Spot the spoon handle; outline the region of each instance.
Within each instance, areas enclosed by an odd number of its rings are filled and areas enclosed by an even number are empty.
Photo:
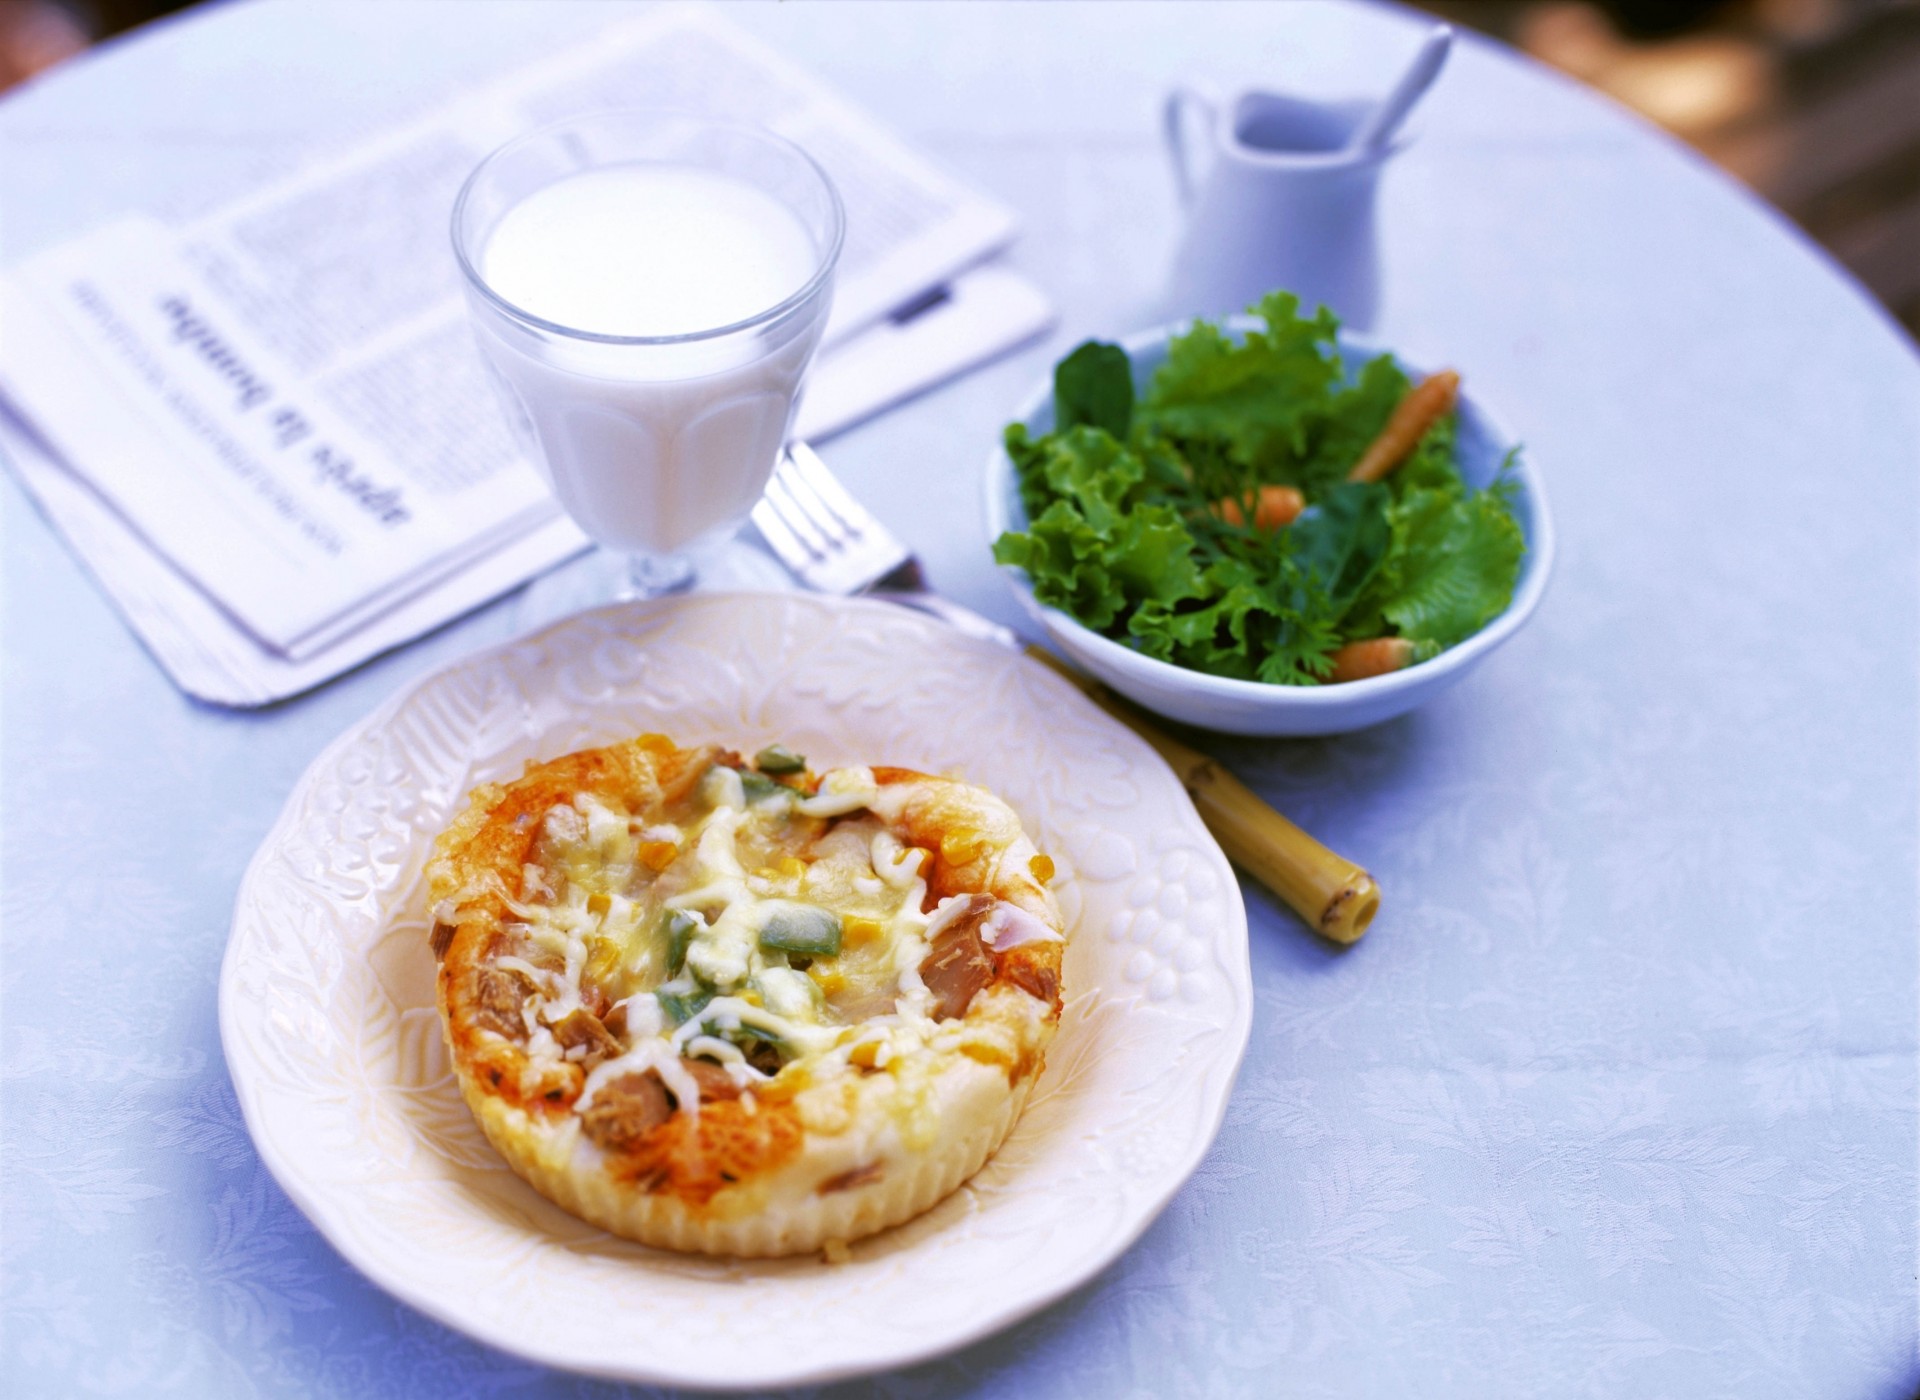
[[[1389,141],[1413,106],[1417,103],[1438,75],[1448,56],[1453,36],[1452,27],[1439,24],[1433,28],[1412,62],[1391,91],[1362,126],[1350,144],[1352,149],[1366,151],[1378,150]]]

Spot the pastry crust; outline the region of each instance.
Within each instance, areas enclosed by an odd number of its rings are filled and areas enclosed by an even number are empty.
[[[685,749],[656,734],[531,765],[515,783],[483,786],[436,844],[430,870],[440,1011],[463,1094],[486,1134],[516,1172],[561,1206],[620,1235],[660,1247],[738,1256],[788,1255],[867,1235],[925,1212],[979,1169],[1018,1119],[1058,1020],[1064,928],[1047,884],[1053,870],[1000,799],[967,783],[896,768],[842,768],[816,778],[785,750],[765,749],[754,764],[713,746]]]

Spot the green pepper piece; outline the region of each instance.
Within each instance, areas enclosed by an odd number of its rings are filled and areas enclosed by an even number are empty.
[[[775,782],[761,773],[748,769],[739,771],[746,800],[749,804],[777,794],[793,795],[791,790]]]
[[[678,976],[683,968],[692,937],[702,926],[700,919],[690,911],[682,910],[663,910],[661,925],[667,939],[669,958],[669,976]]]
[[[764,1070],[769,1068],[760,1052],[762,1047],[780,1065],[784,1065],[794,1054],[793,1049],[779,1036],[760,1027],[747,1023],[742,1024],[723,1033],[724,1037],[742,1051],[749,1063]]]
[[[786,1042],[776,1033],[750,1023],[743,1022],[738,1026],[721,1033],[723,1037],[736,1043],[757,1041],[769,1045],[784,1055],[789,1052]],[[742,1044],[742,1049],[750,1047]]]
[[[825,910],[806,906],[784,906],[773,911],[759,930],[758,940],[762,948],[812,956],[837,956],[842,946],[842,925],[839,917]]]
[[[784,775],[804,771],[806,759],[777,743],[764,748],[756,754],[753,761],[756,767],[763,773]]]
[[[714,997],[714,992],[705,988],[699,988],[689,994],[657,989],[654,994],[664,1012],[677,1028],[701,1012]]]

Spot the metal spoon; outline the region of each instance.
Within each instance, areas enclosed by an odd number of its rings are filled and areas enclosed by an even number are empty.
[[[1442,24],[1434,27],[1411,63],[1394,87],[1373,113],[1360,127],[1348,144],[1348,150],[1354,152],[1373,152],[1385,147],[1413,107],[1425,93],[1438,75],[1448,56],[1454,32],[1451,26]]]

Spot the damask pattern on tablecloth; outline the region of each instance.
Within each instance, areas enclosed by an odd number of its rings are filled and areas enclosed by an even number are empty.
[[[1515,643],[1515,668],[1555,677],[1546,694],[1498,684],[1509,713],[1498,737],[1443,709],[1344,740],[1222,746],[1235,765],[1309,825],[1328,819],[1340,791],[1392,782],[1421,794],[1346,819],[1396,901],[1358,949],[1336,953],[1254,898],[1255,1037],[1225,1129],[1211,1157],[1141,1244],[1087,1288],[1000,1337],[906,1373],[835,1389],[891,1396],[988,1390],[1011,1374],[1027,1394],[1245,1394],[1283,1376],[1302,1394],[1331,1394],[1355,1351],[1379,1352],[1372,1373],[1419,1392],[1640,1393],[1645,1375],[1685,1375],[1689,1394],[1810,1395],[1840,1359],[1875,1358],[1888,1397],[1912,1381],[1913,1049],[1860,1010],[1914,975],[1909,940],[1844,937],[1849,957],[1830,957],[1836,889],[1856,921],[1898,929],[1912,892],[1876,878],[1882,856],[1825,836],[1855,803],[1876,801],[1893,831],[1912,831],[1911,774],[1889,772],[1868,742],[1820,780],[1768,726],[1705,725],[1566,678],[1598,591],[1576,546],[1554,629]],[[217,1047],[211,978],[227,912],[171,877],[232,846],[144,819],[106,854],[59,844],[100,803],[163,812],[169,792],[244,752],[231,732],[207,723],[146,764],[60,735],[107,732],[112,689],[8,714],[43,760],[9,767],[8,811],[34,814],[40,863],[7,865],[8,944],[3,1367],[22,1394],[601,1394],[613,1389],[507,1360],[391,1302],[334,1256],[264,1174],[239,1118]],[[1767,850],[1729,850],[1714,816],[1797,782],[1806,817],[1770,829]],[[1716,863],[1736,858],[1759,885],[1721,881]],[[265,822],[258,802],[231,814],[235,826]],[[1509,1352],[1516,1330],[1537,1340],[1528,1358]],[[1471,683],[1453,705],[1486,703]]]
[[[1381,920],[1352,952],[1324,948],[1259,893],[1249,892],[1256,1022],[1227,1123],[1209,1159],[1140,1242],[1090,1284],[1000,1336],[913,1370],[825,1389],[832,1396],[1557,1396],[1910,1398],[1920,1386],[1916,1338],[1916,614],[1918,389],[1911,348],[1777,225],[1677,155],[1561,86],[1463,41],[1381,196],[1390,331],[1453,358],[1539,457],[1561,532],[1556,581],[1531,627],[1449,696],[1394,724],[1343,740],[1207,744],[1299,823],[1371,865],[1387,892]],[[511,606],[477,618],[293,706],[252,718],[201,711],[173,694],[9,481],[0,485],[5,634],[0,999],[0,1388],[21,1396],[610,1396],[620,1389],[524,1365],[426,1320],[356,1276],[272,1185],[245,1135],[218,1048],[213,985],[242,868],[310,759],[405,680],[509,634]],[[1043,7],[1028,51],[973,7],[769,7],[754,19],[887,112],[915,113],[941,151],[1030,220],[1018,258],[1064,309],[1061,340],[836,443],[835,468],[931,555],[941,582],[994,609],[970,515],[981,439],[1069,337],[1135,325],[1174,216],[1148,118],[1166,81],[1205,77],[1358,90],[1407,32],[1388,9],[1122,6],[1067,48],[1074,7]],[[162,33],[144,71],[123,51],[51,82],[8,159],[48,180],[111,149],[108,90],[215,109],[213,89],[181,90],[193,44]],[[237,83],[284,24],[302,43],[276,51],[268,119],[296,124],[299,83],[326,95],[354,7],[216,6],[199,53]],[[394,94],[437,60],[425,43],[363,47],[351,80]],[[380,24],[442,35],[441,6],[379,6]],[[477,24],[458,62],[511,61]],[[87,206],[25,210],[44,239]],[[223,170],[236,146],[209,143],[200,168]],[[835,68],[835,25],[859,28]]]

